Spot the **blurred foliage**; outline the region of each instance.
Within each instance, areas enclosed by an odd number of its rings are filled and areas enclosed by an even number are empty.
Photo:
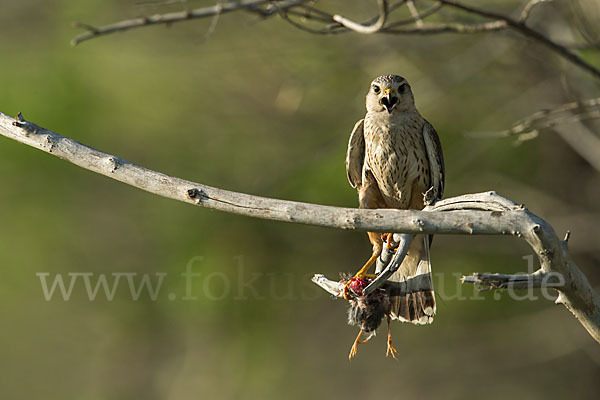
[[[365,234],[270,222],[204,210],[154,196],[86,171],[7,139],[0,138],[2,228],[0,232],[0,320],[0,394],[1,398],[170,399],[205,398],[392,398],[407,397],[469,398],[485,394],[486,398],[598,398],[599,347],[565,309],[547,300],[515,301],[505,294],[478,293],[457,283],[457,276],[474,272],[526,272],[528,248],[516,239],[492,237],[437,237],[432,256],[440,300],[435,323],[427,328],[393,324],[400,361],[386,360],[384,334],[359,348],[358,358],[350,364],[346,357],[356,331],[345,324],[345,305],[313,287],[308,278],[317,271],[332,276],[357,269],[371,251]],[[512,34],[410,37],[342,35],[314,36],[297,30],[276,18],[263,21],[248,13],[222,15],[211,38],[203,40],[211,20],[144,29],[93,40],[72,49],[73,21],[99,24],[184,7],[180,5],[149,7],[118,1],[3,0],[0,18],[0,111],[25,118],[91,146],[166,173],[230,190],[330,205],[356,206],[356,195],[346,182],[344,161],[347,139],[354,122],[364,115],[364,94],[371,79],[383,73],[398,73],[410,79],[420,111],[440,132],[447,165],[447,196],[494,189],[547,219],[560,234],[570,228],[572,253],[595,287],[600,281],[599,218],[600,176],[552,132],[516,147],[511,139],[475,139],[464,133],[500,130],[532,112],[577,98],[598,97],[599,83],[539,46]],[[112,302],[101,293],[91,302],[79,280],[69,301],[44,299],[38,272],[54,275],[82,272],[107,275],[130,272],[166,275],[156,302],[144,293],[134,302],[123,278]],[[533,26],[571,40],[570,14],[556,4],[537,9]],[[358,19],[372,15],[373,3],[337,1],[322,2],[324,7]],[[186,300],[185,266],[198,255],[204,259],[194,262],[193,300]],[[510,13],[522,2],[495,2],[488,3]],[[597,62],[597,51],[583,53]],[[187,6],[210,5],[200,0]]]

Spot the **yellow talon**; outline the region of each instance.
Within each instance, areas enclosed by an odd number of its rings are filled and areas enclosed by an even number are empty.
[[[388,357],[390,353],[391,354],[393,358],[397,360],[397,356],[398,352],[392,344],[391,333],[390,325],[390,321],[388,318],[388,333],[387,344],[386,357]]]
[[[394,359],[397,359],[397,353],[398,353],[394,346],[392,345],[391,340],[389,338],[387,346],[386,357],[389,356],[390,353]]]
[[[361,335],[362,337],[363,330],[361,329],[352,346],[349,354],[348,359],[351,361],[353,357],[355,357],[357,353],[358,345],[364,343],[368,342],[369,339],[360,341]]]
[[[348,293],[351,282],[355,279],[368,277],[369,278],[374,278],[376,275],[367,274],[367,272],[371,267],[374,263],[379,255],[377,253],[373,253],[372,255],[362,268],[350,279],[349,279],[344,287],[343,291],[343,295],[344,299],[348,300]]]
[[[390,250],[394,247],[393,244],[393,233],[390,233],[386,235],[386,241],[387,249]]]

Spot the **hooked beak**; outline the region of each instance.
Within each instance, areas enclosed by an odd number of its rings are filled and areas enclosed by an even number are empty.
[[[384,95],[381,100],[381,103],[390,114],[398,102],[398,98],[393,96],[392,93],[392,89],[387,89],[384,91]]]

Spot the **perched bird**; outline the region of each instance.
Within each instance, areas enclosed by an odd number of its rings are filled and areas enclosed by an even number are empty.
[[[349,182],[358,192],[360,208],[422,209],[431,202],[442,197],[444,186],[444,162],[439,138],[432,125],[423,118],[415,107],[413,93],[406,79],[397,75],[383,75],[372,81],[366,97],[366,116],[357,122],[351,134],[347,150],[346,167]],[[378,311],[381,306],[391,318],[416,324],[426,324],[432,322],[436,309],[429,256],[431,236],[419,235],[412,242],[408,252],[399,269],[389,278],[388,283],[396,283],[395,288],[387,293],[388,298],[376,300],[383,303],[371,308]],[[384,236],[389,246],[393,241],[391,234],[384,235],[370,231],[368,235],[372,246],[372,256],[353,278],[347,281],[347,289],[363,280],[373,278],[366,273],[381,254]],[[367,298],[361,298],[361,287],[344,292],[366,304]],[[352,348],[350,358],[354,355],[361,336],[365,331],[362,326]],[[392,346],[388,320],[388,353],[396,354]]]

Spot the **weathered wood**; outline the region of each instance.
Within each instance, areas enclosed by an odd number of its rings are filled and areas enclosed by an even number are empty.
[[[464,283],[471,283],[482,288],[482,290],[491,289],[518,289],[541,288],[559,288],[564,287],[565,283],[562,275],[553,273],[546,273],[539,270],[534,273],[528,274],[511,275],[503,274],[475,273],[471,276],[463,276],[461,280]]]
[[[208,208],[260,218],[334,228],[384,232],[395,232],[415,234],[467,234],[512,235],[522,238],[531,246],[539,259],[541,273],[562,275],[565,285],[558,289],[559,295],[557,302],[565,305],[577,318],[595,340],[600,342],[600,298],[570,257],[566,240],[560,240],[549,224],[523,207],[492,192],[465,195],[442,200],[427,207],[423,211],[382,209],[370,210],[334,207],[266,198],[228,191],[166,175],[137,165],[116,156],[99,151],[27,121],[20,115],[15,119],[0,112],[0,134],[56,156],[81,167],[155,194]]]

